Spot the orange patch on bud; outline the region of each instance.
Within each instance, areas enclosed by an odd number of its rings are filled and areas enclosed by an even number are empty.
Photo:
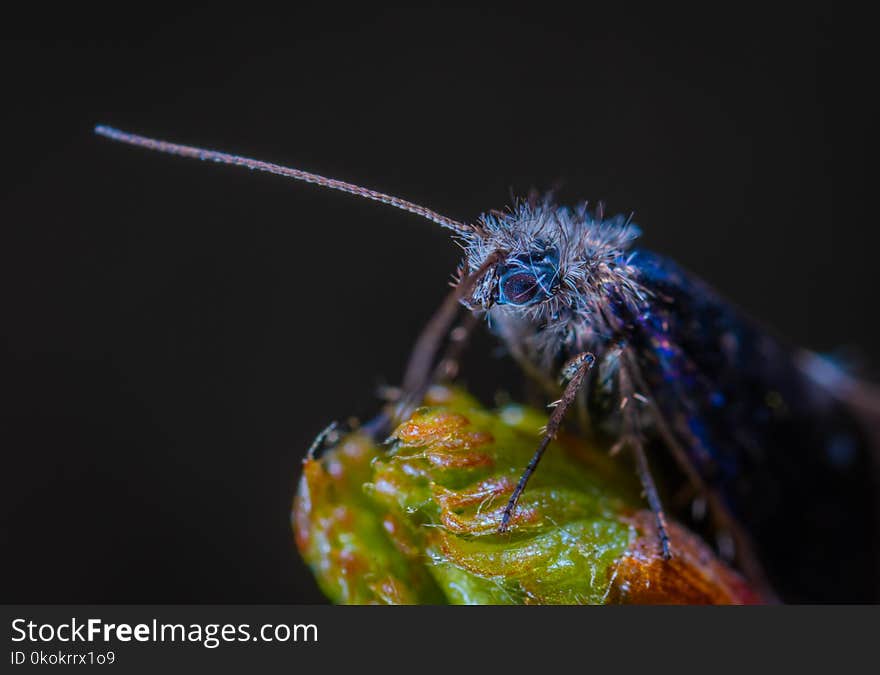
[[[413,445],[425,445],[442,440],[453,432],[470,424],[468,418],[460,414],[448,412],[417,411],[410,420],[400,425],[394,435],[405,443]]]
[[[669,527],[673,556],[670,560],[663,560],[653,514],[647,510],[640,510],[628,519],[639,533],[626,552],[609,571],[612,578],[608,602],[632,604],[758,604],[764,601],[736,572],[722,562],[701,539],[675,522],[670,522]]]
[[[435,467],[442,469],[460,469],[469,468],[488,467],[493,465],[494,461],[491,455],[485,453],[469,452],[465,453],[437,451],[432,450],[425,453],[424,457]]]

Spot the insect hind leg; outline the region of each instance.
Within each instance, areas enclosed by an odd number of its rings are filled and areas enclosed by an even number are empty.
[[[767,578],[750,536],[726,504],[718,490],[707,484],[689,458],[688,454],[677,438],[665,417],[652,397],[648,397],[645,402],[655,430],[674,461],[687,479],[695,494],[702,496],[705,500],[712,523],[720,539],[732,543],[736,561],[739,568],[768,601],[777,602],[777,596]],[[628,348],[624,348],[621,354],[621,369],[626,371],[625,377],[645,392],[647,388],[634,356]]]

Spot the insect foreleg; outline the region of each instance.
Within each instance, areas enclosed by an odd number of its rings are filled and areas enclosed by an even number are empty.
[[[551,440],[555,439],[565,415],[576,399],[578,392],[596,359],[591,353],[582,353],[570,361],[563,374],[571,376],[562,396],[550,417],[539,446],[528,465],[523,472],[504,510],[498,532],[504,532],[508,530],[511,518],[518,501],[525,488],[528,481],[534,472]]]
[[[415,407],[419,405],[431,383],[434,360],[460,309],[460,301],[472,291],[477,281],[497,260],[498,254],[488,256],[479,269],[463,278],[448,295],[423,330],[417,340],[406,368],[402,385],[402,397],[391,413],[394,422],[405,420]]]
[[[402,390],[389,390],[386,399],[392,402],[380,414],[362,427],[377,443],[388,436],[393,421],[398,422],[406,419],[423,399],[431,385],[438,382],[447,382],[453,380],[458,373],[460,357],[469,342],[475,327],[480,321],[476,314],[468,312],[460,324],[449,333],[449,343],[443,356],[438,362],[429,378],[410,392]]]
[[[431,378],[432,382],[442,382],[452,380],[458,375],[460,359],[469,342],[475,328],[479,322],[479,316],[472,312],[467,312],[459,325],[450,332],[449,341],[446,352],[438,363]]]
[[[444,358],[434,368],[434,361],[444,337],[450,333],[450,328],[460,309],[459,301],[462,295],[458,287],[449,294],[423,331],[416,343],[406,370],[399,400],[392,406],[390,414],[390,423],[398,423],[404,421],[421,402],[436,376],[451,363]],[[456,343],[452,342],[450,348],[454,347]]]
[[[402,389],[405,397],[415,394],[425,389],[433,367],[435,358],[444,339],[447,335],[460,310],[460,300],[466,292],[461,284],[453,289],[446,297],[420,334],[412,350],[403,378]]]

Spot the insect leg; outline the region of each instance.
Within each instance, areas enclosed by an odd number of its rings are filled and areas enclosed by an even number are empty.
[[[402,389],[390,390],[385,398],[389,403],[381,412],[363,425],[360,430],[368,435],[377,443],[381,443],[390,433],[393,421],[401,421],[407,418],[424,397],[432,383],[452,380],[457,373],[460,356],[466,347],[474,329],[479,320],[475,314],[467,313],[459,325],[449,333],[449,343],[445,353],[436,366],[430,377],[420,386],[409,392]]]
[[[432,381],[432,366],[443,339],[448,334],[460,308],[460,301],[472,291],[478,279],[493,265],[497,262],[497,255],[490,255],[476,271],[464,277],[451,291],[425,327],[416,342],[405,372],[402,387],[403,394],[398,404],[394,408],[392,415],[393,420],[405,420],[423,398]]]
[[[701,493],[706,493],[708,489],[706,483],[696,469],[685,450],[677,440],[660,410],[652,397],[647,397],[646,403],[659,433],[674,459],[693,487]],[[621,369],[625,369],[631,388],[633,384],[643,392],[649,391],[634,357],[628,348],[624,348],[621,352]]]
[[[450,332],[450,328],[460,310],[459,301],[463,295],[457,286],[449,295],[423,331],[416,343],[406,370],[398,401],[387,410],[390,425],[407,419],[415,408],[420,404],[443,364],[443,360],[434,367],[434,361],[443,339]]]
[[[377,440],[387,435],[395,423],[405,420],[420,403],[431,384],[438,375],[442,376],[441,367],[445,370],[452,362],[457,360],[458,353],[463,349],[470,334],[470,329],[466,327],[464,339],[457,341],[453,339],[449,352],[453,355],[450,361],[444,358],[432,372],[433,363],[444,337],[450,333],[450,328],[460,309],[460,301],[472,291],[478,279],[496,262],[499,254],[495,254],[487,257],[483,265],[474,272],[462,278],[448,295],[420,334],[413,349],[406,368],[400,394],[395,403],[389,405],[378,415],[363,426],[361,430]],[[456,342],[461,342],[460,347],[456,346]]]
[[[460,310],[460,299],[467,293],[462,284],[453,289],[446,297],[420,334],[414,346],[404,374],[402,389],[405,395],[411,395],[424,388],[429,380],[435,357],[443,340],[448,333]]]
[[[499,533],[507,531],[516,505],[528,482],[538,465],[548,445],[556,436],[566,413],[574,402],[578,392],[587,374],[595,361],[595,357],[591,354],[585,352],[572,359],[566,369],[570,378],[560,399],[550,417],[543,436],[537,449],[528,465],[523,472],[503,512],[501,522],[498,529]]]
[[[661,545],[663,558],[668,561],[671,557],[671,549],[665,512],[658,493],[647,459],[637,417],[635,394],[629,370],[623,362],[618,372],[624,430],[621,438],[612,449],[612,453],[616,453],[624,446],[628,446],[633,453],[636,465],[636,470],[650,508],[655,517],[658,535]]]
[[[718,532],[727,533],[733,540],[736,562],[747,578],[771,601],[777,596],[768,581],[753,545],[751,538],[727,506],[718,491],[709,486],[697,471],[684,448],[678,440],[653,398],[648,397],[646,403],[656,430],[671,455],[694,489],[706,499],[714,527]],[[643,391],[648,390],[636,361],[629,349],[624,348],[621,355],[621,367],[626,369],[632,382]]]
[[[435,368],[431,382],[448,381],[454,379],[458,373],[460,359],[470,340],[474,329],[479,322],[479,318],[474,312],[468,312],[457,327],[452,330],[449,335],[449,344],[445,353]]]
[[[392,417],[401,420],[409,416],[411,409],[417,405],[430,386],[438,382],[447,382],[453,380],[458,373],[460,357],[467,346],[474,329],[479,320],[477,315],[469,312],[465,315],[460,324],[449,333],[449,343],[443,356],[438,362],[425,386],[408,393],[399,388],[385,388],[382,395],[391,405],[361,428],[362,432],[366,429],[370,436],[378,442],[389,433]]]

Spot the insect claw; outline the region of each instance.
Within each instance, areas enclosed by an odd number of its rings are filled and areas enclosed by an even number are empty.
[[[504,534],[510,532],[510,522],[512,518],[512,509],[509,502],[503,511],[501,520],[496,531],[497,534]]]

